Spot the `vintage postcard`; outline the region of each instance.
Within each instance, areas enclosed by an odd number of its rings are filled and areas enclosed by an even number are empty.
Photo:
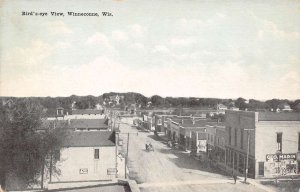
[[[166,0],[162,1],[126,0],[63,0],[59,1],[17,0],[0,0],[0,191],[135,191],[150,192],[185,191],[299,191],[300,184],[300,2],[295,0],[272,1],[212,0]]]

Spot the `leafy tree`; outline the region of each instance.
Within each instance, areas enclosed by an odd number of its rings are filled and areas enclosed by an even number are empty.
[[[235,102],[235,106],[239,108],[240,110],[244,110],[248,107],[246,103],[245,104],[246,99],[239,97]]]
[[[250,99],[249,102],[248,106],[249,110],[253,111],[262,110],[266,109],[267,108],[267,104],[264,102],[252,99]]]
[[[54,129],[46,128],[44,132],[38,132],[37,129],[43,126],[42,120],[44,112],[42,107],[31,99],[24,99],[16,101],[11,107],[0,105],[0,158],[1,156],[0,165],[0,184],[5,187],[10,177],[14,178],[14,181],[19,181],[23,187],[36,182],[43,172],[44,168],[49,168],[51,164],[55,164],[55,158],[52,163],[50,161],[53,151],[59,150],[62,141],[66,134]],[[56,173],[59,171],[53,167]]]
[[[271,100],[267,100],[265,103],[267,104],[267,108],[270,109],[276,110],[277,108],[281,108],[282,110],[282,106],[285,104],[288,104],[288,100],[273,99]]]
[[[160,106],[164,105],[164,98],[161,97],[157,95],[155,95],[150,98],[151,103],[155,106]]]
[[[300,112],[300,99],[296,100],[294,102],[290,102],[290,104],[291,108],[295,111]]]

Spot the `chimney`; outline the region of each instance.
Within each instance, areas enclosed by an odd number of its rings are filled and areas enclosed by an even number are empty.
[[[194,126],[195,123],[195,118],[193,116],[192,120]]]

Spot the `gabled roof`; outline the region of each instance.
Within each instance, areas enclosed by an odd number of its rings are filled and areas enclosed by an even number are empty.
[[[88,132],[90,131],[73,131],[75,132],[70,132],[68,136],[63,142],[62,146],[65,147],[94,147],[111,146],[115,146],[115,137],[114,132],[98,131]]]

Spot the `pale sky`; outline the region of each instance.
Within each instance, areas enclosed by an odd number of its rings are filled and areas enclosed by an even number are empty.
[[[101,0],[95,1],[39,1],[11,0],[9,1],[0,1],[0,96],[43,96],[100,95],[106,92],[138,92],[148,96],[157,95],[165,96],[235,98],[239,97],[261,99],[279,98],[284,99],[300,99],[300,1],[231,1],[159,0],[145,1],[140,0],[108,1]],[[97,12],[110,11],[114,17],[75,17],[67,16],[67,11],[80,12]],[[21,16],[22,11],[48,12],[48,16]],[[64,12],[64,17],[49,16],[51,11]]]

